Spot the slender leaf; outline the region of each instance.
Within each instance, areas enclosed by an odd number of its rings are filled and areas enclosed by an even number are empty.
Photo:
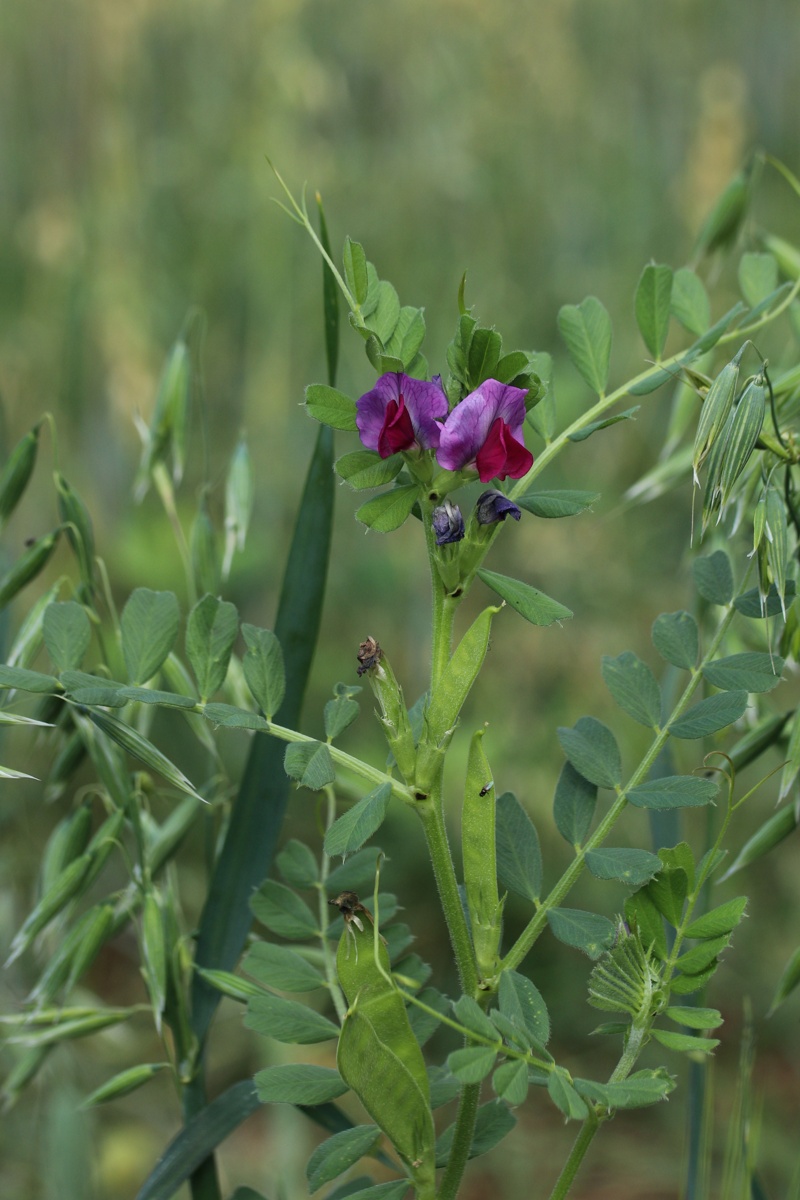
[[[363,798],[341,817],[336,820],[326,833],[324,844],[325,853],[330,857],[340,856],[344,857],[358,850],[377,830],[384,821],[391,796],[391,785],[387,783],[379,786]]]
[[[627,794],[629,802],[638,807],[654,810],[661,810],[704,805],[713,802],[718,790],[718,785],[714,780],[701,778],[696,776],[668,776],[649,780],[632,788]]]
[[[349,1089],[337,1070],[310,1064],[284,1064],[267,1068],[256,1073],[254,1080],[259,1099],[264,1103],[284,1103],[306,1105],[314,1105],[336,1099]]]
[[[538,590],[522,582],[482,568],[476,572],[482,581],[522,616],[534,625],[544,626],[573,617],[573,612]]]
[[[657,856],[646,851],[630,848],[603,848],[587,852],[585,858],[588,869],[598,879],[614,879],[636,887],[648,882],[661,868],[661,861]]]
[[[539,898],[542,886],[542,856],[536,829],[529,817],[513,793],[507,791],[496,799],[496,842],[497,874],[504,887],[533,901]]]
[[[708,736],[731,725],[743,715],[747,707],[748,695],[746,691],[728,691],[703,699],[692,707],[682,716],[670,724],[669,731],[673,736],[682,739],[695,739]]]

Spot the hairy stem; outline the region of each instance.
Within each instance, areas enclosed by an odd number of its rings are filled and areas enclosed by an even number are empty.
[[[441,794],[441,783],[439,779],[428,801],[417,806],[424,829],[436,882],[455,957],[462,989],[465,994],[473,996],[477,991],[478,977],[472,944],[460,896],[445,826]]]
[[[438,1191],[438,1200],[455,1200],[469,1156],[474,1132],[480,1093],[480,1084],[469,1084],[462,1087],[453,1140],[447,1166]]]
[[[591,1143],[599,1127],[600,1123],[594,1108],[590,1107],[588,1116],[584,1122],[565,1165],[550,1196],[550,1200],[562,1200],[568,1193]]]

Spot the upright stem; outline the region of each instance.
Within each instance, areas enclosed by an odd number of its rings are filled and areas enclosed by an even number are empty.
[[[468,1159],[474,1133],[481,1084],[469,1084],[462,1087],[453,1140],[447,1166],[438,1191],[438,1200],[455,1200]]]
[[[550,1200],[563,1200],[567,1195],[575,1178],[587,1151],[599,1127],[599,1120],[592,1106],[588,1116],[583,1124],[567,1161],[550,1196]]]
[[[478,977],[472,944],[460,896],[445,826],[441,792],[441,779],[439,779],[426,802],[416,806],[423,824],[435,878],[455,957],[462,989],[465,994],[473,996],[477,992]]]

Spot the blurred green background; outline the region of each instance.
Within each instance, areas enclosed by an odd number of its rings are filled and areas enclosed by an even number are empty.
[[[555,320],[559,306],[593,292],[607,304],[616,326],[611,378],[621,382],[644,365],[632,318],[633,289],[646,260],[685,264],[704,213],[753,147],[762,146],[797,170],[800,158],[796,87],[800,23],[792,0],[643,3],[639,0],[495,0],[371,0],[127,0],[8,0],[0,6],[0,384],[4,442],[11,446],[45,409],[57,415],[59,466],[85,499],[120,598],[134,586],[184,587],[166,523],[152,494],[134,509],[130,495],[140,447],[134,421],[149,418],[163,361],[190,308],[202,309],[207,325],[182,505],[188,522],[206,482],[213,516],[220,519],[225,468],[240,430],[246,428],[257,480],[256,516],[229,590],[245,618],[271,625],[293,514],[314,431],[300,406],[305,384],[324,379],[319,262],[308,240],[271,201],[279,192],[267,154],[292,186],[321,190],[335,246],[351,233],[406,302],[426,306],[428,359],[439,370],[457,316],[456,291],[467,268],[467,302],[513,346],[559,352]],[[623,492],[656,458],[664,438],[669,397],[646,398],[639,418],[570,449],[543,483],[601,491],[595,513],[565,525],[528,520],[504,534],[490,566],[518,573],[576,611],[570,626],[539,632],[509,617],[498,624],[483,688],[469,716],[492,719],[486,744],[501,788],[514,789],[536,817],[553,876],[567,859],[547,813],[561,758],[553,730],[587,712],[616,721],[600,679],[599,657],[631,648],[648,658],[650,625],[656,613],[688,605],[689,488],[644,509],[621,505]],[[83,1122],[74,1099],[138,1057],[159,1056],[145,1026],[66,1048],[26,1101],[3,1118],[0,1193],[14,1200],[125,1200],[134,1194],[178,1121],[176,1099],[161,1081]],[[767,1024],[762,1019],[785,957],[796,943],[799,888],[789,845],[743,886],[753,894],[752,915],[714,985],[727,1022],[715,1067],[718,1129],[722,1143],[736,1070],[744,993],[751,996],[758,1028],[764,1174],[771,1187],[784,1187],[794,1165],[800,1074],[796,1001]],[[391,538],[364,534],[352,519],[358,499],[341,488],[328,599],[305,727],[314,734],[333,681],[354,681],[355,649],[366,633],[379,637],[411,697],[421,692],[427,664],[427,583],[419,529],[411,522]],[[668,1106],[618,1119],[594,1149],[577,1196],[651,1198],[678,1194],[684,1112],[680,1091]],[[303,1196],[302,1167],[316,1133],[299,1115],[274,1108],[249,1121],[222,1152],[227,1185],[245,1181],[273,1195]],[[574,1133],[536,1096],[510,1143],[474,1167],[464,1196],[528,1196],[531,1182],[553,1180]],[[0,927],[5,945],[30,901],[38,855],[58,812],[43,807],[35,786],[5,784],[0,821]],[[602,1072],[607,1049],[586,1040],[594,1018],[583,1002],[588,964],[547,941],[530,966],[558,1018],[567,1066]],[[444,983],[446,954],[419,830],[399,813],[381,835],[407,916]],[[213,1049],[212,1089],[262,1066],[269,1048],[246,1037],[234,1006],[223,1008]],[[54,524],[46,436],[36,485],[7,533],[7,555]],[[753,220],[796,240],[797,202],[776,175],[762,176]],[[130,946],[123,940],[92,984],[111,1003],[141,989]],[[369,365],[345,326],[339,386],[357,396],[372,383]],[[199,844],[183,858],[189,927],[202,900],[203,868]],[[588,401],[574,370],[558,358],[557,385],[563,413]],[[347,744],[382,755],[367,705]],[[300,793],[292,805],[293,831],[313,832],[312,800]],[[765,791],[742,820],[737,839],[762,821],[773,800]],[[728,308],[733,279],[721,274],[714,315]],[[27,980],[14,977],[3,990],[3,1005],[24,994]],[[597,900],[611,914],[623,901],[608,886]],[[792,690],[785,686],[774,703],[788,708]],[[590,885],[574,902],[594,903]],[[634,820],[629,837],[648,836]]]

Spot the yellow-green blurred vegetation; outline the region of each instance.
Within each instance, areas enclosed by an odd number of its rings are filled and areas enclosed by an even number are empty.
[[[299,491],[316,430],[301,408],[304,386],[325,377],[319,259],[307,238],[271,201],[280,192],[266,155],[294,187],[321,191],[335,248],[350,233],[406,302],[426,306],[428,360],[437,371],[456,323],[458,281],[467,269],[467,302],[513,346],[553,352],[561,414],[577,411],[589,397],[557,343],[556,312],[590,292],[602,298],[615,322],[612,381],[633,375],[646,361],[632,316],[633,291],[645,261],[687,263],[701,218],[753,148],[759,145],[798,170],[797,77],[800,19],[793,2],[592,0],[439,0],[126,0],[34,0],[0,5],[0,397],[6,450],[47,410],[56,416],[59,464],[93,514],[98,548],[121,601],[135,585],[184,590],[170,530],[152,490],[137,508],[130,497],[140,450],[135,421],[150,417],[162,364],[190,309],[204,313],[203,384],[195,393],[187,474],[178,495],[187,526],[206,483],[212,516],[220,524],[225,468],[242,428],[256,469],[256,509],[246,552],[235,563],[229,594],[245,618],[270,627]],[[594,513],[566,522],[524,521],[505,531],[489,565],[518,574],[575,610],[569,626],[538,630],[504,613],[464,725],[489,720],[486,746],[500,790],[513,789],[536,819],[551,877],[567,858],[548,814],[561,756],[554,730],[588,712],[611,722],[631,757],[639,735],[613,709],[600,677],[600,656],[632,649],[652,662],[648,630],[657,613],[689,606],[690,486],[643,508],[622,503],[623,492],[657,459],[666,432],[669,387],[644,400],[638,417],[570,448],[542,483],[600,491]],[[115,1071],[161,1054],[147,1021],[58,1050],[31,1091],[1,1122],[0,1194],[14,1200],[124,1200],[133,1196],[179,1122],[178,1106],[166,1076],[83,1120],[76,1101]],[[800,932],[800,886],[792,841],[735,884],[752,896],[750,914],[712,987],[726,1020],[714,1068],[714,1107],[720,1154],[737,1074],[744,996],[751,998],[757,1029],[756,1096],[763,1102],[759,1154],[766,1185],[782,1196],[796,1164],[800,1066],[796,997],[768,1022],[764,1018],[777,977]],[[341,488],[321,640],[303,727],[316,736],[333,682],[355,682],[355,649],[367,633],[379,638],[411,698],[423,691],[427,660],[428,581],[418,524],[390,536],[365,534],[352,519],[358,500]],[[684,1140],[686,1063],[675,1061],[681,1083],[670,1104],[621,1116],[597,1140],[575,1196],[638,1200],[678,1195]],[[319,1132],[300,1115],[276,1105],[247,1122],[221,1150],[227,1194],[240,1182],[292,1200],[305,1194],[302,1166]],[[522,1197],[554,1180],[574,1134],[535,1092],[510,1142],[472,1168],[463,1195]],[[34,783],[4,783],[0,822],[0,939],[5,947],[29,905],[42,846],[59,813]],[[570,1068],[602,1072],[608,1050],[586,1036],[596,1022],[584,1003],[588,962],[545,937],[528,966],[552,1008],[561,1056]],[[448,953],[420,831],[410,814],[396,813],[378,838],[420,951],[446,987]],[[273,1048],[242,1030],[240,1009],[226,1002],[214,1027],[211,1092],[263,1066]],[[49,434],[45,430],[35,484],[6,533],[8,558],[55,523]],[[104,954],[89,982],[109,1004],[145,997],[132,943],[123,936]],[[763,224],[796,241],[798,202],[776,173],[762,173],[749,232]],[[179,858],[188,930],[204,898],[205,851],[199,834]],[[371,368],[345,322],[339,387],[356,396],[372,385]],[[383,758],[369,699],[342,745]],[[734,827],[737,847],[771,810],[776,794],[770,784],[755,796]],[[289,832],[314,837],[315,800],[299,792],[290,805]],[[17,738],[15,767],[46,775],[48,745]],[[713,263],[715,317],[733,303],[736,273]],[[587,881],[575,904],[593,895],[611,916],[624,890]],[[3,1007],[23,997],[32,980],[17,963],[0,992]],[[233,733],[225,743],[234,775],[246,748]],[[645,815],[635,813],[626,836],[647,840]],[[40,586],[35,583],[15,604],[15,624]],[[50,565],[50,579],[69,567],[64,547]],[[796,691],[789,681],[773,700],[787,709]],[[178,743],[175,757],[190,771],[189,747]],[[703,820],[687,826],[702,847]],[[340,453],[355,446],[339,433]]]

